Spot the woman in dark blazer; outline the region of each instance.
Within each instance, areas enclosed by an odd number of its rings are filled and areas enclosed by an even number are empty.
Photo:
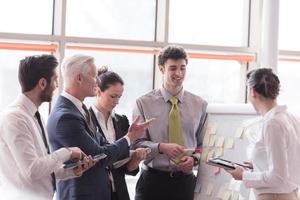
[[[96,102],[92,105],[90,109],[92,120],[99,133],[103,135],[107,142],[111,143],[117,140],[125,135],[128,131],[129,125],[129,121],[125,115],[120,115],[114,112],[114,108],[118,103],[123,93],[123,87],[124,83],[120,76],[116,72],[108,71],[107,67],[103,67],[98,70],[97,76],[98,78],[98,85],[96,98]],[[136,175],[139,171],[139,164],[141,160],[145,159],[146,155],[146,149],[141,148],[134,151],[129,162],[124,165],[117,168],[113,166],[109,167],[110,172],[110,176],[112,191],[112,200],[130,200],[125,179],[125,174]]]

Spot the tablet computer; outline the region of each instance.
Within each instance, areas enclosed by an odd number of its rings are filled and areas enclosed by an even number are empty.
[[[83,160],[81,160],[79,164],[77,163],[79,162],[74,162],[72,161],[68,163],[64,164],[63,168],[66,169],[73,169],[77,167],[78,165],[82,164],[83,164]],[[103,154],[100,154],[92,156],[92,159],[97,162],[102,159],[106,157],[107,157],[107,155],[102,153]]]
[[[120,167],[124,165],[130,161],[132,157],[132,155],[137,151],[135,150],[130,150],[129,157],[119,160],[114,163],[113,164],[113,168],[115,168],[115,169]],[[148,154],[152,151],[151,150],[150,148],[145,148],[147,154]]]
[[[227,170],[233,170],[235,169],[234,164],[242,167],[248,170],[252,168],[247,165],[242,164],[227,160],[220,158],[212,158],[214,159],[210,159],[206,162],[209,166],[210,165],[223,168]]]

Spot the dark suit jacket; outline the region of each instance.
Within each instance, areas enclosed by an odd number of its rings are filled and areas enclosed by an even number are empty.
[[[56,150],[62,147],[79,147],[88,155],[95,155],[104,153],[108,156],[105,159],[101,160],[92,168],[82,174],[82,176],[74,179],[57,181],[57,195],[59,200],[110,200],[111,196],[111,188],[106,167],[118,160],[129,156],[129,149],[128,144],[125,138],[118,140],[112,144],[107,143],[103,146],[98,145],[101,141],[98,140],[105,140],[101,135],[91,131],[84,117],[72,102],[63,96],[60,96],[57,101],[55,106],[49,117],[47,126],[49,137],[49,139],[52,150]]]
[[[128,171],[126,165],[124,165],[119,168],[115,169],[112,169],[112,173],[114,180],[116,191],[116,195],[118,200],[130,200],[130,199],[125,179],[125,174],[131,175],[135,175],[139,172],[139,168],[133,171]],[[112,118],[114,129],[115,129],[116,139],[117,140],[121,138],[125,135],[127,134],[129,126],[129,122],[126,116],[124,115],[119,115],[115,113],[113,117]],[[104,134],[93,110],[90,108],[89,110],[95,127],[98,127],[99,133],[106,139]]]

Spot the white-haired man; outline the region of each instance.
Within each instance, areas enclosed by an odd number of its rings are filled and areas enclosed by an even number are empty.
[[[54,150],[66,146],[78,146],[88,154],[95,155],[103,153],[108,156],[99,162],[92,168],[79,178],[73,180],[61,181],[58,184],[58,195],[59,199],[89,200],[92,199],[111,199],[111,186],[109,178],[108,171],[106,167],[118,160],[129,156],[129,144],[140,137],[143,132],[149,125],[150,121],[137,125],[138,117],[133,123],[129,129],[128,134],[124,137],[111,144],[105,143],[103,137],[95,129],[92,124],[89,112],[83,102],[86,97],[95,96],[97,84],[96,68],[93,57],[82,55],[74,55],[65,61],[63,67],[63,75],[65,82],[64,90],[58,99],[48,121],[48,129],[51,146]]]

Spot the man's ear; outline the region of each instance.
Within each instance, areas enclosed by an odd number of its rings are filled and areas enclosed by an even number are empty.
[[[47,87],[47,80],[45,78],[41,78],[38,82],[38,84],[42,91],[43,90]]]
[[[162,65],[159,65],[159,69],[164,75],[165,69],[166,68]]]
[[[81,75],[80,73],[75,76],[75,81],[76,83],[80,83],[80,85],[83,79],[82,73]]]

